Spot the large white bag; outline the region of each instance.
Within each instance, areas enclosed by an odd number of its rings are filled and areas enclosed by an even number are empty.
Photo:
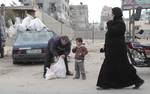
[[[65,78],[66,76],[66,69],[65,65],[64,60],[61,56],[58,61],[57,60],[57,64],[56,62],[55,64],[50,66],[50,69],[47,70],[46,77],[47,81],[49,79],[52,79],[56,77],[57,78]]]
[[[44,28],[47,28],[45,24],[38,18],[36,18],[32,20],[31,21],[27,28],[32,31],[40,31]]]
[[[45,79],[48,80],[55,79],[56,77],[55,73],[51,70],[48,68],[47,69],[47,73],[46,71]]]

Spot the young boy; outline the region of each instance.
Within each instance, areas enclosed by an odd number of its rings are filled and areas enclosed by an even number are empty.
[[[86,77],[84,65],[84,58],[87,53],[88,53],[87,48],[83,46],[83,42],[82,38],[76,38],[76,48],[75,46],[72,50],[73,53],[75,53],[75,69],[76,73],[74,79],[79,79],[80,77],[80,71],[81,73],[83,81],[84,79],[85,81]]]

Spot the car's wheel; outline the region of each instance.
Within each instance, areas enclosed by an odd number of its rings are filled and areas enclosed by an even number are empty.
[[[135,50],[130,50],[129,48],[128,52],[128,56],[130,63],[134,65],[134,66],[141,67],[145,67],[149,65],[145,63],[145,59],[144,54],[139,52]]]
[[[4,56],[4,48],[0,49],[1,58],[5,57]]]

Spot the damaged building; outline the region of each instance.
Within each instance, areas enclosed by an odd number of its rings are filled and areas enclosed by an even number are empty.
[[[37,2],[35,3],[39,6],[38,7],[51,16],[62,23],[68,24],[70,23],[69,18],[69,0],[18,0],[25,6],[32,6],[33,2]]]

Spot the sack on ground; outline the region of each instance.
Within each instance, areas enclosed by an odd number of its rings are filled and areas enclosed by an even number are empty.
[[[52,69],[47,68],[47,73],[46,71],[45,79],[48,80],[55,79],[56,77],[55,73],[51,70]]]
[[[64,59],[60,57],[58,61],[56,61],[58,62],[50,66],[50,69],[47,71],[46,76],[47,81],[48,79],[61,78],[65,78],[66,76],[66,69]],[[54,77],[54,75],[55,75],[55,76]]]

